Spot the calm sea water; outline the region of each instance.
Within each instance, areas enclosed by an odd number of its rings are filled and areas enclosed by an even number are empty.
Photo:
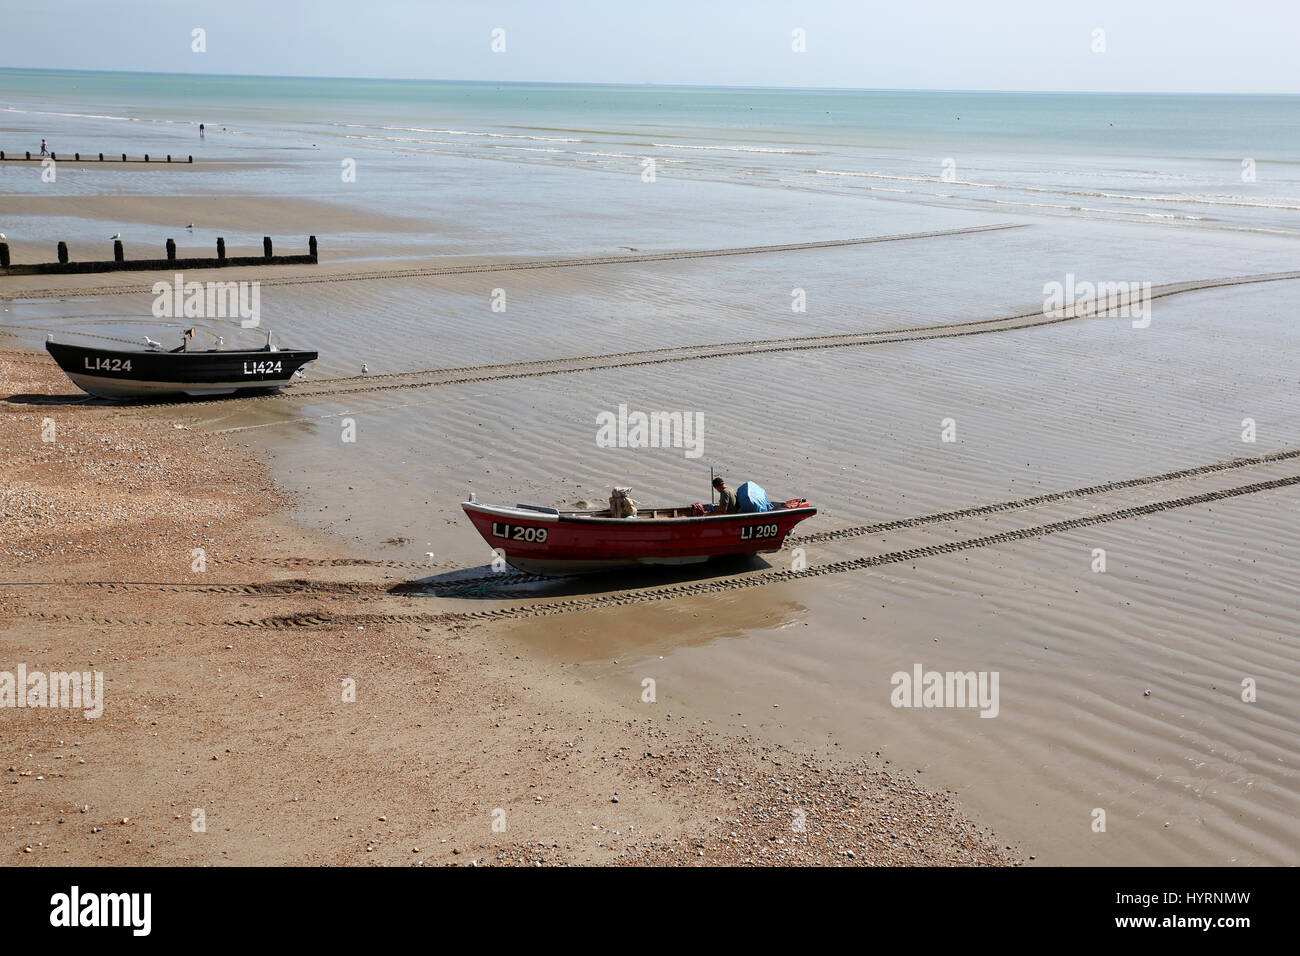
[[[372,177],[401,176],[400,196],[381,190],[371,201],[385,211],[434,212],[440,199],[410,171],[425,172],[451,157],[639,175],[653,159],[657,175],[845,195],[872,195],[995,210],[1172,221],[1258,230],[1295,231],[1300,198],[1300,97],[966,92],[850,91],[483,83],[0,70],[0,149],[36,149],[44,136],[56,151],[194,154],[203,160],[260,160],[289,164],[272,176],[245,167],[196,183],[127,177],[72,182],[65,189],[90,193],[142,189],[309,195],[320,192],[323,168],[336,180],[340,160],[353,157]],[[0,193],[41,193],[39,179],[0,171]],[[206,123],[208,137],[198,140],[199,122]]]

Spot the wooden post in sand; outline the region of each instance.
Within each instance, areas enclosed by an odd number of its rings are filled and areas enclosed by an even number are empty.
[[[174,262],[176,258],[176,244],[174,238],[168,238],[166,241],[166,251],[168,262]]]
[[[266,236],[263,238],[264,258],[270,260],[273,254],[271,237]]]
[[[313,264],[316,264],[318,260],[318,245],[316,236],[314,235],[309,236],[309,254]]]
[[[0,242],[0,268],[8,269],[10,264],[10,250],[7,242]]]
[[[98,155],[100,163],[101,161],[102,163],[104,159],[104,155],[101,151]]]
[[[120,263],[125,261],[124,256],[124,248],[122,240],[114,240],[114,261]]]
[[[57,245],[57,255],[59,263],[65,264],[69,261],[67,245],[65,241],[59,241]]]
[[[219,237],[217,240],[217,250],[218,266],[224,266],[226,259],[226,247],[224,238]]]

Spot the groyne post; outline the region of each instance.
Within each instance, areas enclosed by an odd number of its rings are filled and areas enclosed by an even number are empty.
[[[10,265],[10,250],[7,242],[0,242],[0,268],[8,269]]]
[[[166,241],[166,251],[168,262],[174,262],[176,258],[176,244],[174,238],[168,238]]]
[[[272,238],[266,235],[263,239],[264,258],[268,260],[272,259]]]
[[[218,266],[225,266],[226,254],[226,246],[224,238],[219,237],[217,240],[217,250]]]
[[[124,248],[122,240],[114,240],[114,261],[120,263],[125,261],[124,252]]]
[[[317,238],[314,234],[309,237],[309,253],[312,263],[316,264],[318,260],[318,247]]]
[[[67,245],[65,241],[59,241],[57,245],[57,255],[59,263],[66,264],[69,260]]]

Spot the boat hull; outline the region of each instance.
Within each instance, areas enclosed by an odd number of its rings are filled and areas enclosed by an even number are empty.
[[[170,395],[211,396],[277,389],[289,383],[297,371],[318,356],[317,352],[297,350],[200,351],[180,352],[115,350],[47,342],[45,348],[73,383],[92,395],[113,399],[150,398]]]
[[[693,517],[616,519],[588,513],[557,513],[482,505],[476,502],[463,502],[462,507],[477,530],[493,549],[501,551],[509,565],[532,574],[557,575],[599,572],[640,566],[701,564],[714,558],[780,551],[790,531],[801,521],[818,513],[814,507],[780,508],[769,512]]]

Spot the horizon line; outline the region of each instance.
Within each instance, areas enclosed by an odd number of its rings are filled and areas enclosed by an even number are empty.
[[[335,80],[365,82],[396,82],[470,84],[506,86],[544,85],[634,88],[750,90],[763,91],[910,93],[988,93],[1038,95],[1086,95],[1109,96],[1144,95],[1161,96],[1263,96],[1296,97],[1300,92],[1230,92],[1206,90],[1078,90],[906,87],[772,86],[745,84],[671,83],[650,81],[624,82],[564,80],[482,80],[455,78],[398,76],[342,76],[323,74],[173,72],[169,71],[0,66],[0,72],[75,73],[177,77],[308,80]]]

